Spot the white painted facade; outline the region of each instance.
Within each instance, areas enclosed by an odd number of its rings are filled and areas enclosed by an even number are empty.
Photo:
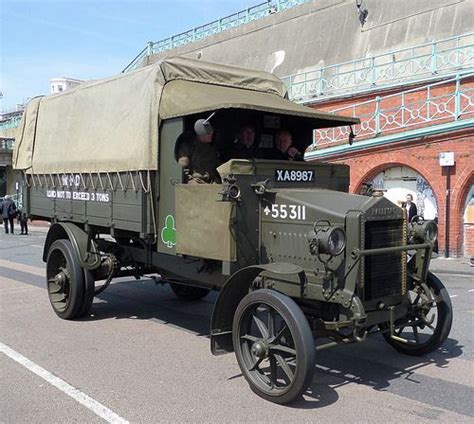
[[[50,86],[52,95],[53,94],[69,90],[76,87],[81,84],[84,80],[80,80],[71,78],[67,78],[63,77],[64,78],[54,78],[50,80]]]

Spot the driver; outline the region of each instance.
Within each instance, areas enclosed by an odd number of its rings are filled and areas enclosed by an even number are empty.
[[[176,157],[179,164],[189,172],[189,183],[210,183],[219,182],[220,178],[216,168],[219,166],[219,158],[218,153],[213,143],[214,130],[211,124],[203,119],[198,119],[194,126],[194,132],[191,134],[182,134],[178,139],[176,145]]]

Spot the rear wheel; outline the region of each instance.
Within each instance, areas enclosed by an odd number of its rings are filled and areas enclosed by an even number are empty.
[[[408,293],[410,305],[410,311],[408,316],[395,322],[395,328],[394,332],[396,336],[404,338],[408,342],[404,342],[391,338],[388,323],[381,326],[385,340],[395,349],[399,352],[413,356],[421,356],[432,352],[441,346],[448,336],[451,328],[453,318],[452,305],[449,295],[445,287],[439,279],[431,273],[429,273],[426,285],[434,299],[434,302],[430,302],[430,297],[422,286],[417,286]]]
[[[233,324],[233,345],[240,368],[251,389],[258,395],[267,400],[281,404],[289,403],[299,396],[310,384],[314,370],[315,358],[315,348],[313,336],[306,318],[300,308],[291,298],[272,290],[263,289],[252,292],[243,298],[236,311]]]
[[[84,279],[84,294],[83,303],[81,308],[78,314],[78,318],[79,317],[87,316],[92,306],[95,292],[95,281],[92,272],[86,269],[83,269]]]
[[[48,253],[46,270],[48,295],[54,311],[60,318],[67,319],[72,319],[78,317],[81,313],[84,302],[85,285],[84,282],[84,274],[76,259],[74,251],[70,241],[66,239],[61,239],[55,241],[51,246]]]
[[[178,298],[189,301],[198,300],[204,297],[209,294],[210,290],[204,288],[170,282],[169,284],[172,290]]]

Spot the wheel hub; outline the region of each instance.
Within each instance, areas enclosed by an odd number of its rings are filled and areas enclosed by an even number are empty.
[[[264,358],[268,356],[269,351],[268,346],[264,342],[259,340],[254,343],[251,349],[252,353],[258,358]]]
[[[67,278],[66,274],[62,271],[61,271],[54,277],[55,283],[62,287],[63,287],[67,280]]]

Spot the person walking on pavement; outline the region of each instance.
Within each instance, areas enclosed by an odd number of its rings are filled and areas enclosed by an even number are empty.
[[[18,213],[18,223],[20,224],[20,228],[21,230],[20,235],[28,235],[28,221],[27,214],[19,210]]]
[[[16,206],[14,202],[9,195],[5,195],[4,199],[0,205],[0,212],[2,216],[4,224],[5,232],[7,235],[9,232],[8,224],[10,226],[10,230],[11,234],[14,234],[14,219],[16,215]]]
[[[413,217],[417,215],[418,214],[416,205],[413,202],[413,197],[411,194],[407,194],[406,199],[405,207],[407,218],[407,222],[410,223]]]

